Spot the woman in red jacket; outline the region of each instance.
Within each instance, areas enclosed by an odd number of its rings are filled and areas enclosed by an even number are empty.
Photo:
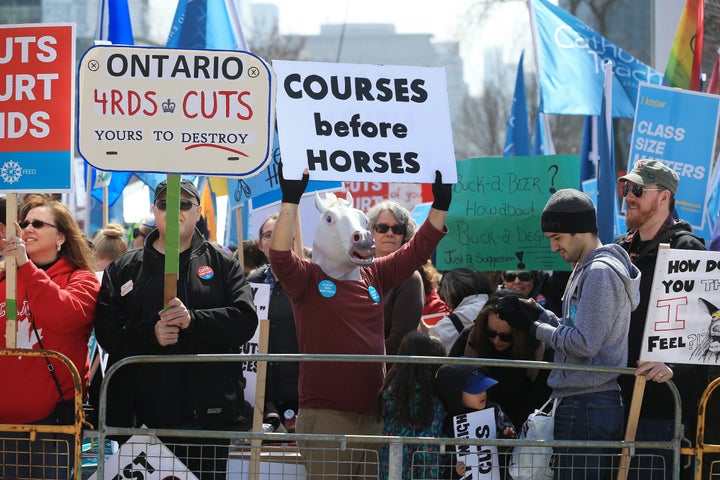
[[[17,264],[17,348],[53,350],[65,355],[76,365],[86,389],[89,373],[87,341],[92,330],[99,286],[94,270],[93,253],[67,207],[49,195],[30,195],[24,203],[19,214],[20,222],[7,228],[7,239],[0,240],[4,257],[15,257]],[[48,361],[45,357],[0,356],[0,384],[4,393],[0,396],[0,424],[65,424],[73,422],[63,417],[61,403],[69,403],[67,411],[71,412],[75,393],[72,377],[66,366],[52,358],[54,371],[49,370]],[[69,448],[73,442],[43,441],[39,434],[38,440],[31,442],[19,440],[6,451],[2,469],[2,478],[69,478],[72,464]],[[6,277],[2,264],[0,287],[0,325],[6,322]],[[18,454],[17,462],[7,458],[8,451],[27,452],[29,448],[33,452],[31,456]],[[5,336],[0,336],[0,347],[6,347]]]

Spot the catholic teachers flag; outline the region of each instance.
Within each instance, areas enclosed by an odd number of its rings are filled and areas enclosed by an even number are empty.
[[[534,14],[537,34],[537,48],[539,59],[541,110],[545,114],[599,115],[604,81],[603,63],[608,60],[613,62],[613,88],[612,117],[633,118],[639,82],[662,85],[663,75],[616,46],[561,8],[544,0],[531,0],[531,10]]]

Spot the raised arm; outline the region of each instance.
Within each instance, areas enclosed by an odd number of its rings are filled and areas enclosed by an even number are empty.
[[[273,232],[270,243],[270,248],[279,251],[288,251],[292,249],[293,244],[294,230],[298,215],[299,203],[307,185],[309,177],[308,169],[305,169],[301,180],[289,180],[284,178],[282,170],[282,162],[279,166],[280,183],[282,194],[282,201],[280,211]]]

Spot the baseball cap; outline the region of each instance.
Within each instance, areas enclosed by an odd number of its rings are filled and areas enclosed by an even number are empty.
[[[657,184],[675,194],[677,191],[679,180],[678,174],[661,162],[656,160],[640,160],[634,166],[631,172],[619,178],[617,182],[624,181],[629,181],[642,186]]]
[[[463,391],[470,394],[478,394],[484,392],[494,385],[498,383],[498,381],[485,375],[480,369],[473,369],[465,380],[465,384]]]
[[[182,179],[180,185],[181,190],[194,197],[200,204],[200,196],[199,192],[197,188],[193,182],[187,179]],[[154,198],[153,202],[157,201],[158,197],[162,194],[166,192],[167,188],[167,181],[163,180],[156,186],[154,194]]]

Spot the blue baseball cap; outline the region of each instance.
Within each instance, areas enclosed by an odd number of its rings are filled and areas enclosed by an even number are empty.
[[[463,391],[470,394],[478,394],[484,392],[494,385],[498,383],[498,381],[485,375],[480,369],[473,369],[465,379],[465,384]]]

